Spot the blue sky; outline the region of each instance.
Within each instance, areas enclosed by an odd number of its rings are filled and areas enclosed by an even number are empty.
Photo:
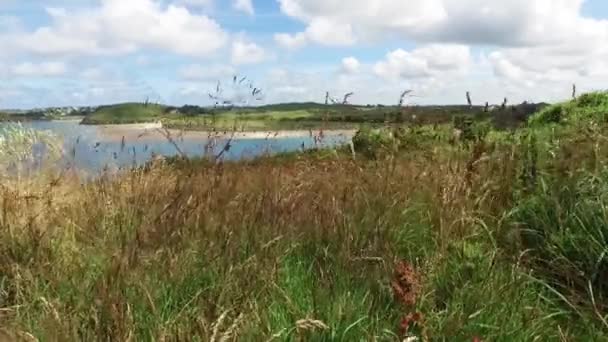
[[[603,89],[608,78],[608,3],[603,0],[427,0],[209,0],[0,0],[0,108],[23,108],[70,105],[92,105],[128,101],[142,101],[147,98],[171,104],[210,104],[208,93],[219,80],[228,84],[234,74],[245,75],[264,91],[264,99],[256,103],[296,101],[323,101],[326,90],[336,98],[353,90],[353,103],[395,103],[403,89],[412,89],[418,95],[410,100],[417,104],[463,103],[465,91],[470,91],[476,103],[498,103],[506,96],[512,101],[556,101],[568,97],[573,82],[583,91]]]

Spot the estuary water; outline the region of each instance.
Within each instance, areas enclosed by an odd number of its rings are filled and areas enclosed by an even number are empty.
[[[22,123],[22,127],[49,132],[63,142],[63,152],[62,165],[71,166],[84,171],[95,173],[115,169],[123,169],[142,165],[156,156],[172,156],[181,155],[189,157],[218,156],[225,160],[239,160],[280,153],[315,148],[330,147],[349,143],[354,135],[354,131],[280,131],[258,132],[188,132],[160,129],[153,124],[96,126],[80,125],[79,121],[35,121]]]

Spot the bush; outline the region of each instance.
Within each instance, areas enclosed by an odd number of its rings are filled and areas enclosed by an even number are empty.
[[[361,128],[352,139],[355,152],[360,153],[370,158],[377,158],[381,152],[385,152],[394,149],[396,141],[392,132],[387,129],[381,129]]]
[[[456,116],[453,120],[453,124],[454,128],[459,130],[462,132],[461,139],[466,142],[471,141],[480,141],[484,139],[492,129],[492,123],[488,120],[475,121],[473,118],[465,116]]]
[[[582,94],[576,101],[576,105],[579,107],[601,107],[608,106],[608,92],[594,92],[590,93]]]
[[[602,122],[608,122],[608,92],[594,92],[581,95],[578,99],[568,102],[553,105],[532,116],[528,121],[530,125],[534,126],[550,124],[561,124],[571,122],[585,122],[589,121]]]
[[[565,104],[557,104],[548,107],[530,118],[529,123],[532,125],[559,123],[561,122],[565,112]]]

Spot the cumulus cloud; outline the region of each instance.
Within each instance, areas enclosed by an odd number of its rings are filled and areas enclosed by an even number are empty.
[[[179,73],[180,77],[185,80],[192,81],[211,81],[226,80],[236,74],[236,70],[234,67],[227,65],[208,65],[192,64],[180,68]]]
[[[335,22],[327,18],[319,17],[311,20],[306,30],[295,34],[280,33],[275,36],[275,40],[281,45],[288,48],[298,48],[304,46],[310,42],[316,43],[329,46],[348,46],[356,43],[356,40],[351,23],[342,22]]]
[[[528,88],[537,87],[537,94],[563,88],[565,83],[583,81],[590,84],[600,84],[599,78],[608,76],[608,55],[605,43],[608,39],[608,20],[585,17],[582,13],[584,0],[519,0],[501,1],[479,0],[352,0],[347,2],[339,0],[278,0],[283,13],[305,24],[306,28],[301,32],[276,34],[275,39],[278,44],[290,48],[302,47],[307,44],[334,45],[344,45],[349,42],[381,42],[390,36],[416,42],[419,48],[412,51],[396,50],[388,54],[385,60],[374,65],[373,71],[384,79],[425,79],[437,78],[444,68],[454,71],[455,66],[464,65],[470,54],[465,46],[491,48],[487,56],[490,74],[486,78],[494,76],[505,88],[520,89],[520,93],[530,93]],[[337,39],[331,33],[334,27],[349,34]],[[457,43],[459,48],[436,48]],[[327,29],[324,35],[319,27]]]
[[[232,47],[232,54],[231,58],[233,64],[239,65],[248,64],[255,64],[259,63],[263,61],[268,57],[266,51],[261,47],[254,43],[247,40],[243,38],[238,38],[233,42]]]
[[[100,7],[70,11],[60,8],[48,8],[47,12],[51,21],[49,25],[27,32],[21,31],[0,35],[0,42],[18,49],[42,55],[94,55],[130,53],[144,48],[155,49],[183,55],[206,56],[222,47],[227,42],[227,35],[215,21],[206,16],[193,14],[187,8],[174,5],[165,6],[155,0],[101,0]]]
[[[15,65],[9,70],[11,74],[15,76],[34,77],[46,77],[59,76],[64,75],[67,71],[67,67],[65,63],[59,62],[47,62],[39,63],[24,62]]]
[[[181,5],[193,8],[197,8],[206,9],[214,7],[216,0],[174,0],[175,4]],[[255,11],[252,0],[232,0],[232,6],[236,11],[240,11],[245,13],[249,15],[254,15]]]
[[[451,74],[460,74],[466,71],[469,67],[472,61],[469,47],[462,45],[431,45],[408,51],[398,49],[388,53],[385,60],[379,62],[374,65],[373,70],[375,74],[387,80],[391,80],[432,77],[437,76],[447,77]]]
[[[433,77],[428,78],[387,80],[369,72],[362,65],[360,71],[353,74],[341,74],[336,77],[335,73],[330,71],[325,73],[314,69],[297,69],[286,67],[271,69],[261,81],[267,90],[267,102],[291,102],[312,101],[322,103],[325,99],[326,90],[333,97],[341,100],[345,93],[355,93],[350,102],[356,104],[397,104],[400,94],[405,89],[414,89],[417,96],[416,101],[420,103],[453,103],[455,98],[462,97],[462,92],[457,97],[452,94],[446,96],[442,91],[449,83]]]
[[[281,46],[287,49],[293,50],[298,49],[303,47],[308,43],[308,39],[305,33],[290,34],[284,33],[278,33],[274,35],[275,41]]]
[[[361,67],[361,64],[356,58],[352,57],[349,57],[342,59],[341,71],[345,74],[354,74],[359,72]]]
[[[178,0],[174,2],[176,3],[174,4],[180,5],[197,8],[206,8],[210,7],[214,4],[214,0]]]
[[[566,37],[573,39],[581,36],[590,37],[606,34],[608,22],[585,18],[580,14],[584,0],[521,0],[501,1],[475,0],[352,0],[347,2],[340,0],[278,0],[283,13],[299,20],[308,25],[306,32],[313,29],[321,21],[328,27],[343,27],[350,24],[354,35],[375,35],[379,40],[387,33],[397,34],[407,38],[429,42],[450,42],[476,44],[509,45],[524,45],[558,43]],[[318,43],[334,44],[333,39],[323,39]]]
[[[252,0],[235,0],[233,4],[233,6],[235,9],[243,12],[250,15],[254,15],[255,13],[254,8],[252,2]]]

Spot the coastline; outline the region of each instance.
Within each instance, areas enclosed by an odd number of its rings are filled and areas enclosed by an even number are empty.
[[[166,139],[167,132],[173,138],[182,140],[195,139],[209,139],[230,140],[259,139],[302,138],[314,136],[337,137],[335,136],[352,137],[357,131],[352,129],[330,130],[313,129],[309,130],[277,130],[255,131],[194,131],[174,129],[163,129],[161,123],[157,124],[138,124],[116,125],[102,125],[98,126],[100,135],[106,140],[110,140],[119,141],[123,139],[130,140],[149,140]]]

